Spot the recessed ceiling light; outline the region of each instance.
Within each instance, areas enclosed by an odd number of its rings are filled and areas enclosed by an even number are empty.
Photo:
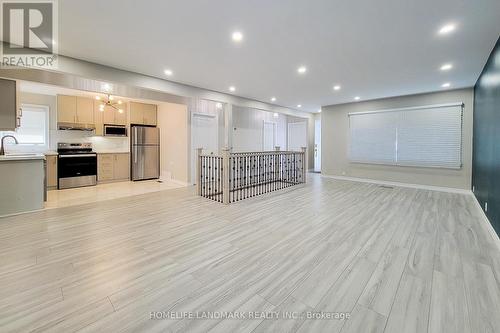
[[[337,91],[341,89],[341,86],[340,85],[336,85],[332,88]]]
[[[279,114],[278,113],[274,113],[273,116],[274,118],[278,118],[279,116]]]
[[[439,31],[440,36],[441,35],[445,35],[450,33],[454,31],[456,28],[457,27],[453,24],[446,24],[448,25],[444,25]]]
[[[230,86],[229,89],[229,91],[233,92],[237,89],[233,86]]]
[[[441,85],[442,88],[447,88],[451,86],[452,85],[448,82]]]
[[[164,74],[168,76],[172,76],[173,74],[172,70],[168,69],[166,69],[165,71],[164,69]]]
[[[111,85],[107,83],[106,83],[102,85],[102,89],[107,92],[109,92],[111,89]]]
[[[222,103],[216,103],[216,108],[218,109],[222,109]]]
[[[102,98],[99,96],[95,96],[96,101],[97,100],[100,100]]]
[[[297,71],[299,74],[303,74],[307,72],[307,68],[304,66],[300,66],[297,70]]]
[[[300,108],[303,106],[300,104],[298,104],[297,107]]]
[[[449,64],[445,64],[440,67],[440,70],[443,71],[447,71],[453,68],[453,65],[448,63]]]
[[[359,96],[355,96],[357,97],[353,97],[355,98],[353,99],[357,101],[361,99],[360,98]]]
[[[323,111],[320,109],[319,108],[318,113],[321,113]]]
[[[276,97],[272,97],[271,100],[273,102],[277,101],[276,100]]]
[[[236,31],[232,33],[232,40],[236,42],[241,42],[243,39],[243,35],[240,31]]]

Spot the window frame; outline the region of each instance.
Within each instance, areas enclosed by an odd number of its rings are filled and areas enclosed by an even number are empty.
[[[349,163],[357,164],[378,165],[382,165],[396,167],[408,167],[421,168],[459,170],[463,169],[463,145],[464,135],[463,131],[464,127],[464,102],[455,102],[457,103],[452,103],[429,105],[410,107],[386,109],[380,110],[370,111],[352,112],[348,113],[348,128],[349,134],[347,151],[348,149],[348,157]],[[395,163],[370,161],[363,161],[353,160],[351,156],[352,133],[351,122],[351,116],[357,116],[365,114],[375,114],[391,112],[396,112],[415,111],[429,109],[447,108],[445,107],[460,107],[460,159],[458,167],[443,166],[435,165],[423,165],[407,163],[400,163],[398,159],[398,134],[396,134],[395,151]],[[399,123],[396,127],[399,132]]]
[[[46,105],[27,103],[21,103],[21,109],[26,108],[44,109],[42,111],[45,115],[44,144],[32,143],[21,143],[17,144],[15,150],[20,151],[44,151],[48,150],[50,146],[50,141],[49,143],[50,137],[50,106]],[[0,131],[2,136],[8,134],[16,136],[18,133],[17,129],[14,131]],[[22,126],[22,116],[21,118],[21,128]]]

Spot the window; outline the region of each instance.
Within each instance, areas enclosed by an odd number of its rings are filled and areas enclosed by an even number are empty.
[[[461,168],[462,148],[462,103],[379,111],[354,113],[349,114],[350,138],[349,154],[351,162],[407,166],[453,168],[457,169]]]
[[[47,149],[48,145],[48,117],[49,109],[47,106],[29,105],[22,105],[22,111],[21,126],[14,132],[1,132],[2,135],[10,134],[16,137],[20,146],[20,150],[33,148]]]

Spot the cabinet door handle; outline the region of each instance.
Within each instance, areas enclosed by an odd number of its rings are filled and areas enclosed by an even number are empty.
[[[16,128],[20,128],[21,126],[21,120],[18,116],[16,119]]]
[[[22,107],[20,107],[19,110],[19,115],[18,116],[19,118],[22,117],[23,112],[22,111]]]

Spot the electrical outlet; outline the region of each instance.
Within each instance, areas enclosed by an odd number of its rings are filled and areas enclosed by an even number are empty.
[[[486,213],[488,210],[488,202],[485,202],[485,208],[484,209]]]

